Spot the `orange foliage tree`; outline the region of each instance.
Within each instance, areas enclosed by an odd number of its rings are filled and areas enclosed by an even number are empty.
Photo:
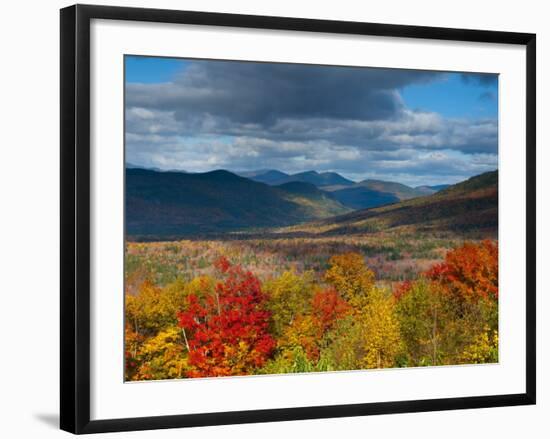
[[[498,296],[498,245],[490,240],[486,240],[479,244],[466,243],[461,247],[447,253],[445,260],[442,264],[437,264],[425,273],[428,278],[439,283],[445,292],[451,293],[467,301],[476,301],[481,298],[496,300]]]
[[[312,300],[312,306],[313,316],[319,331],[319,335],[320,337],[333,327],[334,323],[350,312],[351,307],[346,301],[342,299],[337,291],[333,288],[328,288],[328,289],[316,292]]]
[[[320,352],[324,341],[324,337],[337,321],[345,316],[350,311],[350,307],[348,303],[340,297],[339,293],[333,288],[327,288],[329,289],[317,291],[312,298],[311,303],[311,312],[295,319],[292,325],[288,326],[279,340],[278,346],[284,357],[290,360],[295,356],[296,347],[304,351],[308,360],[315,362],[319,360]]]

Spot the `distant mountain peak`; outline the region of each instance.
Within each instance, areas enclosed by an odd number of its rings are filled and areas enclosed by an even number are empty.
[[[214,170],[199,174],[197,175],[208,176],[221,176],[233,178],[234,177],[239,179],[243,178],[236,174],[224,169],[216,169],[218,170]]]
[[[354,184],[354,182],[345,178],[337,173],[333,172],[319,172],[315,170],[309,170],[293,174],[289,174],[273,169],[268,169],[270,170],[242,172],[239,175],[253,180],[271,185],[279,185],[294,181],[299,181],[312,184],[318,187],[340,185],[346,186]]]

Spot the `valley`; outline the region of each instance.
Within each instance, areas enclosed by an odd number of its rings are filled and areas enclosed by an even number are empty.
[[[215,260],[222,256],[252,270],[262,279],[273,278],[286,271],[323,273],[332,255],[353,252],[363,255],[367,264],[375,273],[380,284],[391,285],[396,282],[414,279],[433,264],[442,260],[447,251],[469,241],[494,240],[498,238],[498,172],[489,172],[431,194],[394,202],[368,209],[353,210],[344,207],[315,185],[298,181],[272,186],[248,180],[225,171],[216,171],[206,174],[185,174],[165,173],[160,176],[153,174],[157,186],[142,191],[150,197],[149,202],[140,205],[134,197],[139,182],[129,180],[129,197],[133,202],[127,227],[130,232],[137,231],[137,235],[129,235],[126,246],[126,279],[128,289],[133,290],[146,278],[162,286],[180,278],[189,279],[212,274]],[[178,193],[177,184],[190,181],[194,185]],[[140,170],[139,183],[145,185],[147,173]],[[143,211],[136,211],[136,206],[143,206]]]

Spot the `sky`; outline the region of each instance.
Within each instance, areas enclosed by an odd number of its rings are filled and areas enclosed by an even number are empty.
[[[413,186],[454,183],[498,167],[498,74],[424,71],[396,69],[204,60],[125,56],[125,89],[126,163],[138,166],[199,172],[223,169],[238,172],[271,169],[292,173],[314,170],[336,172],[352,180],[376,179],[399,182]]]

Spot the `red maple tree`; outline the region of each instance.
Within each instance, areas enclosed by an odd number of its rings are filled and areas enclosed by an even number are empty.
[[[244,271],[239,265],[231,265],[226,258],[220,258],[216,263],[216,267],[225,279],[216,284],[214,294],[209,294],[202,298],[195,294],[190,294],[187,298],[187,310],[178,313],[179,326],[183,329],[189,349],[189,365],[193,367],[188,373],[188,377],[204,377],[249,374],[251,370],[264,366],[276,343],[268,332],[270,313],[265,309],[266,295],[262,292],[259,280],[250,271]]]
[[[343,299],[340,296],[336,289],[329,287],[330,288],[317,292],[312,299],[313,316],[319,328],[319,336],[321,336],[333,327],[336,321],[346,315],[351,309],[350,305]]]

